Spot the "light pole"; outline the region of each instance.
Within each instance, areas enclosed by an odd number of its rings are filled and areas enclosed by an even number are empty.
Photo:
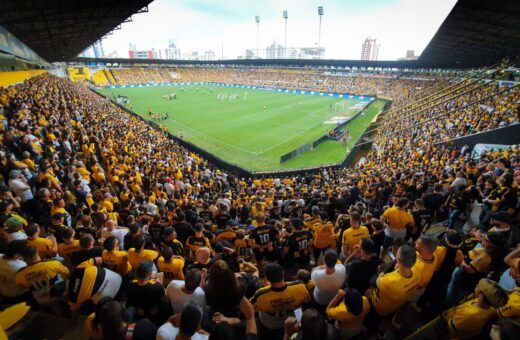
[[[319,59],[320,50],[321,44],[321,27],[322,17],[324,13],[323,8],[323,6],[318,6],[319,22],[319,31],[318,42],[317,59]]]
[[[255,21],[257,25],[257,47],[256,51],[257,59],[259,59],[259,28],[260,18],[259,16],[255,16]]]
[[[283,12],[283,17],[285,21],[285,32],[284,49],[284,58],[287,59],[287,53],[286,55],[287,49],[287,26],[288,12],[289,11],[285,10]]]

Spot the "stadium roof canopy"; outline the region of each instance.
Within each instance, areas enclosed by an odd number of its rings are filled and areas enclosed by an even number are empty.
[[[325,66],[421,68],[463,68],[496,64],[504,57],[518,58],[520,54],[520,0],[459,0],[451,11],[417,61],[370,61],[348,60],[314,60],[310,61],[296,60],[276,60],[274,64],[285,65],[310,65]],[[131,20],[131,14],[148,11],[146,6],[153,0],[1,0],[0,5],[0,24],[42,57],[48,61],[72,61],[81,52],[110,32],[119,28],[120,24]],[[236,60],[223,62],[227,64],[241,64],[260,65],[273,64],[272,60]],[[99,62],[109,62],[130,63],[143,61],[125,60],[98,59]],[[190,61],[189,64],[208,63],[204,61],[198,62]],[[168,60],[163,63],[180,63]]]
[[[445,67],[465,67],[491,65],[496,63],[505,57],[518,58],[520,54],[520,0],[459,0],[442,24],[419,58],[418,62],[421,66],[430,65]]]
[[[43,58],[50,62],[57,61],[66,61],[70,60],[108,33],[118,28],[121,23],[131,21],[131,14],[147,11],[147,6],[153,0],[1,0],[0,5],[0,25],[14,35]]]

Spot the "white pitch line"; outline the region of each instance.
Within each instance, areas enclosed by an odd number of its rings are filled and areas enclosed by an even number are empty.
[[[254,155],[259,155],[259,153],[257,152],[251,151],[241,147],[224,142],[218,139],[204,133],[198,130],[191,128],[191,127],[177,121],[173,120],[170,120],[176,124],[180,125],[189,130],[191,130],[197,134],[202,135],[205,137],[214,141],[239,150]],[[198,143],[194,142],[192,142],[196,145]]]
[[[262,154],[275,148],[281,145],[298,136],[318,126],[323,124],[323,122],[321,122],[307,129],[300,132],[301,133],[296,134],[281,142],[269,148],[264,150],[260,153],[258,154]]]

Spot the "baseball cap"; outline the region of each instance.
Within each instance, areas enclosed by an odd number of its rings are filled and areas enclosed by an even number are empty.
[[[503,306],[507,303],[508,299],[508,295],[505,290],[501,287],[495,282],[486,278],[484,278],[479,281],[477,285],[477,289],[482,292],[483,295],[494,308],[499,308]]]
[[[19,227],[23,225],[23,222],[20,220],[14,217],[9,217],[4,223],[4,227],[8,229],[15,228]]]
[[[136,271],[136,276],[139,278],[144,278],[152,272],[153,266],[151,262],[145,261],[141,263],[140,263]]]

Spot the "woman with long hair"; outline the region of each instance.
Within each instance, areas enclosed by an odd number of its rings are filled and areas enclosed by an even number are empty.
[[[210,267],[207,281],[204,288],[206,295],[207,308],[205,322],[203,328],[210,332],[212,339],[230,339],[235,338],[235,334],[239,334],[244,332],[244,325],[240,318],[241,315],[246,315],[245,311],[250,303],[244,296],[245,290],[242,284],[226,262],[222,260],[218,260]]]

